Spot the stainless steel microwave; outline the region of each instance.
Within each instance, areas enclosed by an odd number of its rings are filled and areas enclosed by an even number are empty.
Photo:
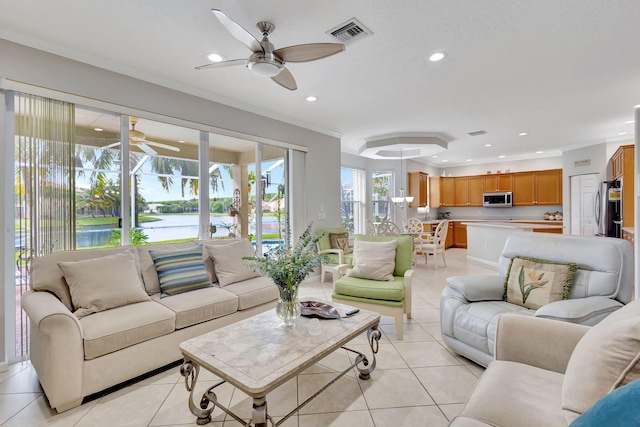
[[[483,207],[512,207],[512,192],[495,192],[491,193],[483,193]]]

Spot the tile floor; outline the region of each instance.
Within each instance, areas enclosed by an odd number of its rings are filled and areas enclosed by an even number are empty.
[[[431,259],[428,267],[420,258],[414,274],[413,299],[413,317],[405,326],[404,341],[396,340],[393,318],[383,317],[381,323],[383,334],[377,359],[377,367],[369,381],[358,380],[356,373],[349,373],[284,423],[286,427],[344,426],[379,427],[445,426],[458,412],[483,371],[482,367],[452,353],[441,341],[439,322],[439,297],[447,276],[477,273],[484,274],[495,272],[494,267],[466,261],[466,249],[448,249],[446,255],[448,267],[435,269]],[[177,368],[173,368],[60,414],[51,411],[39,385],[34,370],[28,363],[9,365],[9,370],[0,374],[0,427],[60,426],[91,427],[106,426],[196,426],[195,418],[187,408],[187,392]],[[341,349],[282,386],[268,397],[270,414],[277,420],[333,378],[333,374],[348,366],[351,355]],[[251,399],[226,383],[217,392],[218,398],[243,417],[250,418]],[[302,285],[299,296],[330,299],[331,284],[315,280]],[[241,425],[216,408],[211,426],[227,427]],[[203,389],[212,385],[216,378],[211,373],[205,373],[198,385]],[[352,342],[353,349],[368,350],[366,337],[360,337]]]

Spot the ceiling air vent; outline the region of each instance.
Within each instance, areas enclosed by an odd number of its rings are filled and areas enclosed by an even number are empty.
[[[471,136],[478,136],[483,135],[487,133],[485,130],[480,130],[476,131],[470,132],[468,134]]]
[[[348,44],[366,37],[373,33],[357,20],[353,18],[346,22],[337,26],[325,33],[335,38],[340,43]]]

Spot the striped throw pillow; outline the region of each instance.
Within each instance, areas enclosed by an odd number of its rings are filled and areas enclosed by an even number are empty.
[[[168,296],[203,288],[210,287],[211,283],[206,269],[203,262],[202,251],[202,246],[188,247],[190,248],[171,250],[148,250],[155,265],[158,276],[162,297]]]

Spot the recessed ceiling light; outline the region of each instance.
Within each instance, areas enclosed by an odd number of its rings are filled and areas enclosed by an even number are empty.
[[[627,124],[631,124],[635,123],[635,120],[628,120],[630,121],[626,121],[623,123]]]
[[[185,141],[184,140],[180,140],[177,142],[181,143],[185,143]]]
[[[437,53],[434,53],[429,57],[429,61],[433,62],[437,62],[440,61],[446,57],[446,52],[435,52]]]
[[[432,158],[438,158],[438,155],[432,155]]]
[[[636,105],[632,108],[640,108],[640,104]]]
[[[528,132],[521,132],[517,135],[521,136],[525,136],[528,135]]]
[[[471,159],[466,159],[466,162],[470,162],[473,160]]]
[[[497,157],[501,158],[505,158],[507,156],[503,155],[500,155]]]
[[[307,96],[306,99],[308,102],[313,102],[317,101],[318,98],[315,96]]]
[[[207,55],[207,59],[210,61],[215,63],[224,61],[225,58],[221,55],[216,53],[210,53],[208,54]]]
[[[626,132],[618,132],[617,134],[618,136],[625,135],[628,133]]]
[[[544,152],[542,151],[536,151],[536,154],[541,154]]]
[[[102,132],[104,130],[101,128],[97,127],[93,129],[98,132]]]
[[[448,162],[448,160],[447,159],[443,159],[442,162],[445,163],[443,162]]]
[[[486,147],[490,147],[493,145],[490,143],[488,143],[483,145]]]

